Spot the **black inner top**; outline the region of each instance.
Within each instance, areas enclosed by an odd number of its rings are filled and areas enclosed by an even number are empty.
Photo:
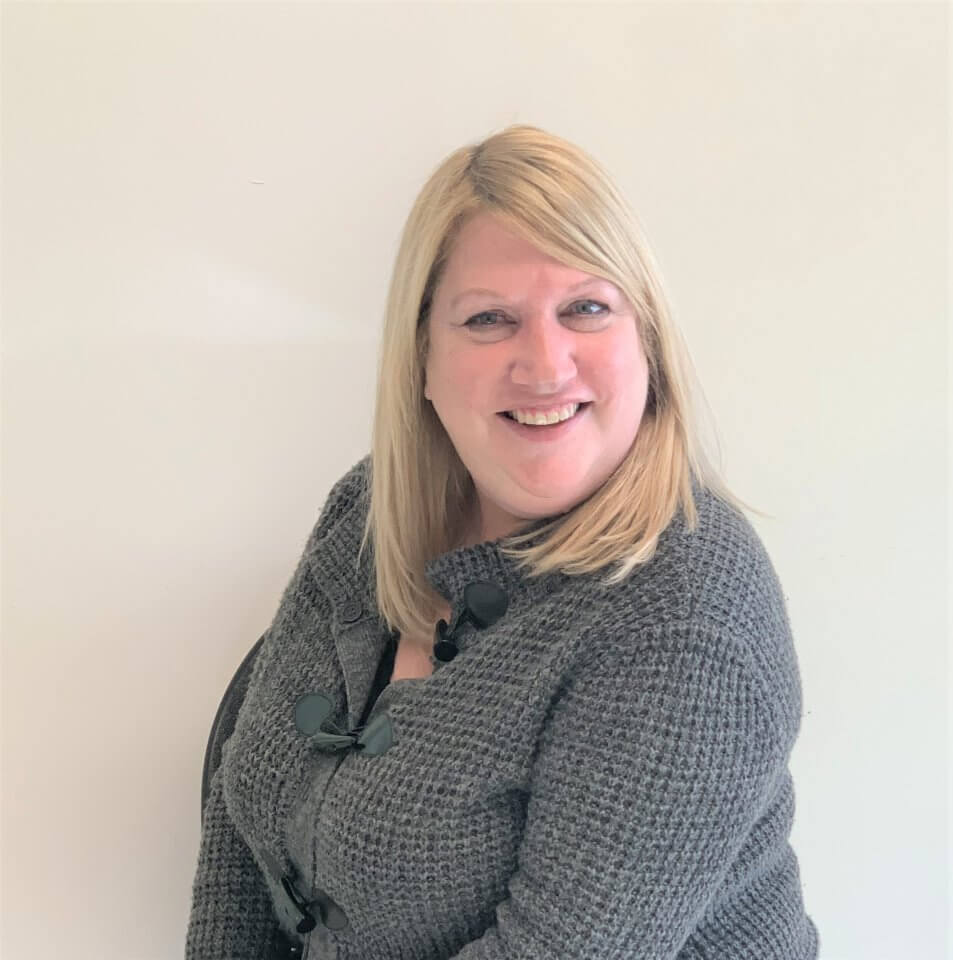
[[[380,694],[390,681],[395,660],[398,639],[400,634],[398,630],[392,630],[389,635],[377,669],[373,685],[363,712],[357,727],[363,728]]]

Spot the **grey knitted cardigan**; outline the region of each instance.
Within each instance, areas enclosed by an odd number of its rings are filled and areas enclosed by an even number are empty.
[[[483,580],[502,586],[509,600],[504,617],[484,630],[467,624],[458,635],[459,654],[447,663],[432,657],[433,675],[398,680],[383,688],[364,727],[358,728],[389,633],[376,609],[370,550],[356,560],[367,507],[368,454],[334,484],[265,637],[231,737],[226,741],[205,808],[185,951],[186,960],[260,960],[289,957],[311,960],[553,960],[814,960],[818,953],[818,929],[804,910],[798,862],[788,840],[796,805],[788,763],[801,718],[801,682],[783,595],[770,559],[747,518],[695,485],[700,526],[689,535],[680,512],[661,537],[654,558],[617,587],[600,585],[600,575],[527,577],[493,540],[433,558],[426,576],[457,612],[467,583]],[[321,731],[341,733],[347,746],[330,750],[302,728],[302,704],[327,703]]]

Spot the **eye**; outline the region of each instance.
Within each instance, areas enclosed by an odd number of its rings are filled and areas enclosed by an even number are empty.
[[[593,317],[600,316],[608,311],[608,307],[606,305],[593,300],[584,300],[575,302],[572,306],[573,307],[587,304],[598,308],[598,312],[588,312],[581,314],[576,314],[580,316]]]
[[[496,325],[494,324],[483,323],[477,322],[488,318],[492,319],[501,315],[497,312],[482,312],[470,318],[465,322],[465,326],[487,329]]]
[[[600,318],[610,311],[605,304],[592,300],[581,300],[573,303],[570,308],[571,315],[584,318]],[[499,325],[495,323],[479,322],[485,320],[503,316],[498,311],[485,311],[469,318],[463,325],[478,329],[492,329]],[[598,309],[581,313],[574,313],[571,309],[581,305],[589,305]]]

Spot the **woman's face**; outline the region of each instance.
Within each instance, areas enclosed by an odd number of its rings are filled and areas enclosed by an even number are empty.
[[[475,484],[480,516],[471,517],[471,543],[512,534],[528,521],[567,512],[599,488],[627,454],[636,436],[648,393],[648,367],[639,339],[633,307],[613,283],[561,264],[506,228],[490,214],[480,212],[464,224],[433,297],[429,319],[429,347],[425,372],[425,393]],[[580,400],[584,403],[571,419],[557,425],[523,426],[505,416],[504,411],[553,411]]]

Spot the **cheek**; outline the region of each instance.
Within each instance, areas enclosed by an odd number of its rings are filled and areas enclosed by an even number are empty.
[[[628,403],[645,388],[647,381],[647,363],[635,333],[631,331],[600,343],[598,349],[587,355],[587,380],[608,403],[622,402]]]
[[[431,385],[434,396],[445,409],[463,408],[479,411],[481,400],[487,392],[485,385],[488,381],[486,363],[484,359],[467,350],[449,350],[435,353],[427,366],[428,381]]]
[[[447,356],[445,351],[439,347],[432,347],[426,362],[426,378],[428,389],[431,399],[440,404],[444,403],[446,398],[451,395],[450,386],[453,380],[453,376],[451,364],[451,358]]]

